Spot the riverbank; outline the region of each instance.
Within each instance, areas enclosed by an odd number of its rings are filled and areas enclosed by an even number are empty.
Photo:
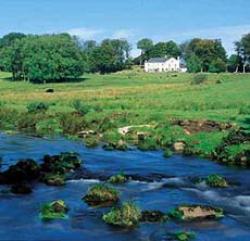
[[[20,82],[12,82],[7,79],[8,74],[0,73],[0,101],[1,105],[0,114],[0,129],[8,131],[31,132],[40,136],[57,135],[57,134],[80,139],[88,146],[102,145],[106,149],[110,150],[114,149],[125,150],[132,146],[136,146],[142,150],[164,150],[166,158],[174,152],[179,152],[189,155],[196,155],[229,164],[244,166],[250,165],[249,160],[250,143],[249,138],[250,100],[249,96],[250,82],[250,74],[209,74],[205,83],[197,85],[191,84],[194,74],[146,74],[136,70],[108,75],[86,75],[80,82],[64,84],[60,83],[44,85],[37,85]],[[131,127],[124,134],[121,130]]]

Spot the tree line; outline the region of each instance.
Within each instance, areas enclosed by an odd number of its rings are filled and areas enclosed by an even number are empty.
[[[83,41],[75,37],[68,34],[26,35],[22,33],[11,33],[0,38],[0,70],[11,72],[13,80],[20,80],[29,81],[37,83],[67,81],[80,77],[84,72],[99,73],[103,74],[118,71],[129,68],[134,64],[143,65],[143,63],[151,58],[158,57],[176,57],[180,56],[185,62],[189,72],[209,72],[216,73],[229,71],[230,72],[250,72],[250,33],[242,37],[241,40],[235,43],[236,54],[232,55],[228,58],[225,50],[220,40],[215,40],[194,38],[179,45],[173,41],[154,43],[151,39],[145,38],[138,41],[137,48],[141,50],[140,56],[133,59],[130,57],[131,45],[126,39],[106,39],[99,43],[93,40],[87,41]]]

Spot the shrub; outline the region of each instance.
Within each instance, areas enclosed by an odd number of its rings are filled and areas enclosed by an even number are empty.
[[[205,74],[196,74],[193,78],[192,82],[191,83],[191,84],[196,85],[198,85],[204,83],[208,78],[209,77]]]
[[[33,113],[46,112],[48,110],[49,106],[47,103],[41,102],[31,102],[33,103],[29,103],[27,106],[28,111],[29,113]]]
[[[66,212],[67,214],[68,209],[63,200],[59,200],[50,203],[44,204],[41,209],[40,214],[41,219],[47,221],[45,220],[59,219],[63,219],[67,218]]]
[[[82,198],[86,201],[85,202],[92,206],[103,205],[107,205],[115,203],[119,200],[118,193],[115,189],[110,187],[106,185],[101,184],[97,184],[89,189],[87,195],[86,195]]]
[[[83,116],[84,115],[85,115],[90,112],[91,109],[89,105],[84,104],[81,100],[74,100],[72,106],[73,104],[73,107],[78,114]]]
[[[167,158],[171,157],[173,154],[173,153],[170,149],[166,149],[164,152],[164,157]]]
[[[128,228],[132,228],[138,225],[141,218],[141,212],[139,208],[134,204],[129,202],[124,202],[121,207],[117,208],[113,208],[110,212],[104,215],[103,214],[103,219],[107,224],[111,224],[111,225],[123,227]]]

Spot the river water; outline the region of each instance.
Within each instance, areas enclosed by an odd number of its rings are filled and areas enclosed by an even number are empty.
[[[80,240],[89,241],[121,241],[125,240],[138,241],[161,241],[168,240],[168,233],[182,230],[187,231],[194,231],[197,235],[196,240],[204,241],[211,240],[217,241],[228,240],[250,241],[250,170],[239,169],[223,166],[213,162],[193,157],[185,157],[178,155],[165,159],[162,152],[143,152],[136,150],[124,152],[115,151],[111,152],[105,151],[101,148],[91,149],[86,148],[81,142],[67,140],[63,138],[44,139],[22,135],[12,135],[0,134],[0,155],[3,160],[2,171],[10,165],[23,158],[32,158],[39,162],[45,154],[56,154],[67,151],[73,151],[79,153],[84,163],[84,168],[94,175],[88,177],[79,175],[73,180],[69,180],[65,187],[49,187],[42,184],[35,184],[32,195],[22,196],[0,193],[0,240],[51,241],[66,241],[71,240],[76,241]],[[146,209],[159,210],[166,212],[181,204],[207,204],[224,208],[226,216],[222,219],[215,221],[203,221],[188,223],[177,223],[170,221],[163,223],[143,223],[137,228],[133,230],[118,229],[107,225],[101,219],[102,214],[110,210],[106,208],[95,209],[88,206],[81,200],[90,186],[101,181],[103,177],[107,177],[122,172],[135,178],[126,184],[115,187],[120,191],[121,201],[134,201],[142,210]],[[68,220],[56,220],[44,223],[39,218],[39,208],[44,202],[48,202],[62,198],[70,208]],[[212,189],[203,184],[195,185],[189,180],[196,177],[203,177],[215,173],[220,174],[228,178],[232,184],[228,189]],[[0,186],[0,190],[4,190],[7,186]]]

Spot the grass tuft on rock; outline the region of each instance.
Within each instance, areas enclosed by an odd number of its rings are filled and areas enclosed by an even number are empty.
[[[92,206],[107,205],[111,205],[119,201],[118,191],[117,190],[113,188],[103,184],[98,184],[94,186],[93,186],[89,189],[87,194],[83,197],[83,200],[88,204]]]
[[[194,240],[196,237],[195,233],[191,232],[187,232],[181,231],[179,232],[177,232],[171,235],[174,240],[181,241],[187,241]]]
[[[128,179],[127,178],[123,173],[121,173],[110,177],[108,181],[109,183],[114,184],[122,184],[126,183]]]
[[[215,174],[211,174],[213,175],[209,175],[205,180],[206,184],[211,187],[218,188],[225,188],[229,186],[227,180],[223,177],[219,175]]]
[[[68,212],[68,208],[63,200],[58,200],[53,202],[44,204],[41,208],[40,214],[40,218],[45,221],[47,221],[55,219],[63,219],[67,218],[67,217],[66,213]]]
[[[130,202],[124,202],[121,207],[116,208],[112,208],[112,210],[108,213],[103,215],[103,221],[107,223],[108,224],[125,228],[132,228],[136,227],[139,223],[141,218],[141,212],[139,208],[134,204]]]

